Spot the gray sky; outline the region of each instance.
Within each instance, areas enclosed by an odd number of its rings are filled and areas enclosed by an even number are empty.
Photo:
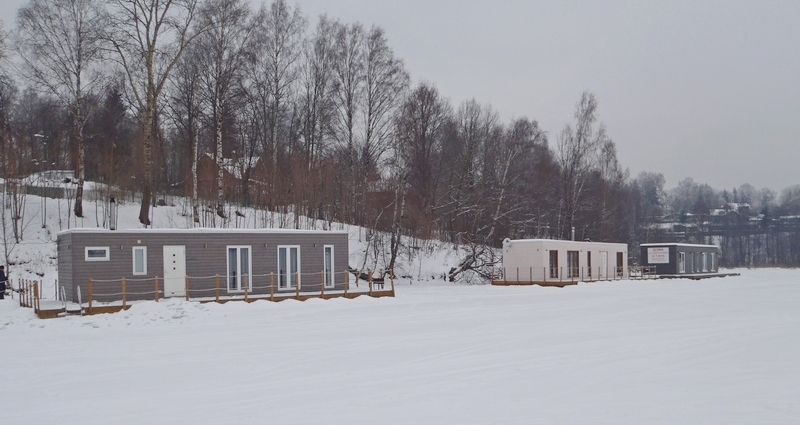
[[[599,117],[616,143],[620,162],[634,176],[641,171],[663,172],[670,188],[687,176],[721,190],[745,183],[777,190],[800,182],[800,1],[672,1],[660,2],[626,1],[537,2],[528,0],[486,1],[449,1],[303,0],[298,3],[313,24],[322,12],[347,22],[382,25],[396,54],[404,59],[414,81],[431,80],[455,106],[471,97],[495,107],[505,123],[516,117],[535,118],[548,133],[553,147],[557,133],[572,119],[575,104],[584,90],[592,91],[599,101]],[[0,0],[0,16],[11,29],[17,7],[25,0]]]

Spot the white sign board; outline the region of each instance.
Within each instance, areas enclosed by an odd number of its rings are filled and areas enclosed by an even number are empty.
[[[669,264],[669,247],[653,247],[647,249],[648,264]]]

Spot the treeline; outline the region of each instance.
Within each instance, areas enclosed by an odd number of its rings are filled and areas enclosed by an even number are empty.
[[[382,28],[320,17],[313,28],[299,9],[279,0],[256,7],[243,0],[184,0],[168,2],[152,0],[30,0],[18,13],[16,29],[2,38],[5,63],[0,81],[0,173],[8,182],[45,169],[75,170],[75,215],[81,217],[85,180],[101,182],[118,191],[139,194],[141,224],[150,225],[151,210],[162,193],[185,196],[192,201],[187,215],[195,225],[225,227],[235,220],[238,206],[294,214],[296,227],[301,216],[353,224],[384,231],[391,237],[390,266],[409,236],[464,243],[474,247],[461,269],[476,268],[484,254],[479,246],[499,246],[503,238],[540,237],[626,242],[633,246],[665,234],[664,217],[671,212],[687,215],[722,206],[722,194],[686,181],[667,196],[662,175],[646,173],[632,179],[617,161],[615,144],[598,120],[598,102],[590,92],[580,95],[573,119],[560,132],[548,133],[533,119],[521,118],[503,123],[491,106],[472,100],[454,106],[429,81],[413,84],[404,64],[394,53]],[[712,237],[711,233],[688,232],[683,239]],[[766,208],[775,216],[778,206],[775,194]],[[740,188],[736,196],[766,196]]]

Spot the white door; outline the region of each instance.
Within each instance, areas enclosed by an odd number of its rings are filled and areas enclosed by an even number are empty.
[[[686,268],[685,265],[686,264],[685,257],[685,253],[680,251],[679,256],[678,273],[685,273]]]
[[[164,280],[164,297],[185,296],[186,261],[185,256],[185,246],[163,246]]]
[[[599,273],[599,278],[602,279],[607,279],[608,277],[608,252],[606,251],[602,251],[600,252],[601,256],[601,261]]]

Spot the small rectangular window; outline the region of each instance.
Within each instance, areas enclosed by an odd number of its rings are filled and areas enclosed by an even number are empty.
[[[146,247],[133,247],[133,275],[147,275],[147,253]]]
[[[334,278],[334,245],[324,245],[324,280],[326,288],[334,287],[335,283]]]
[[[85,247],[85,261],[110,261],[110,247]]]

